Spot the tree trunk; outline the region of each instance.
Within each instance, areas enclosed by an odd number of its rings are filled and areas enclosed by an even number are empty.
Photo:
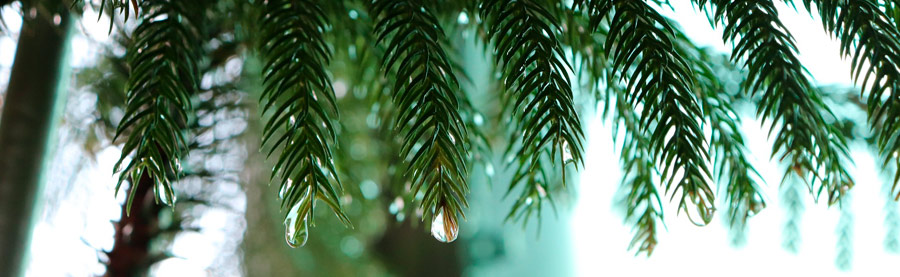
[[[24,261],[28,251],[36,204],[42,182],[46,180],[44,173],[51,148],[61,105],[65,93],[67,65],[66,53],[72,24],[70,16],[64,7],[57,3],[50,6],[58,9],[23,8],[24,17],[0,124],[0,250],[0,276],[24,276]]]
[[[409,222],[417,219],[413,218],[401,223],[396,222],[393,217],[386,221],[388,225],[382,238],[375,244],[375,248],[380,258],[392,273],[402,276],[430,276],[434,277],[445,276],[462,276],[463,266],[460,260],[459,242],[451,243],[442,243],[433,238],[427,231],[422,229],[428,226],[421,224],[414,226]]]
[[[131,193],[131,190],[137,189],[133,202],[130,216],[126,215],[126,210],[123,205],[120,221],[115,226],[114,246],[111,251],[107,253],[107,271],[105,275],[109,277],[130,276],[145,276],[156,258],[150,254],[150,244],[159,232],[158,217],[164,207],[155,201],[155,195],[152,190],[153,182],[145,172],[141,177],[136,185],[132,184],[125,193]]]

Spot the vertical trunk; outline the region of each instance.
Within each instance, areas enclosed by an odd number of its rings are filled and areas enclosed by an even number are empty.
[[[45,179],[43,175],[56,125],[61,105],[58,100],[64,99],[67,65],[66,53],[71,25],[71,19],[66,9],[58,4],[50,4],[50,9],[30,8],[26,4],[21,32],[0,123],[0,250],[0,276],[20,276],[24,274],[24,260],[27,253],[39,189]]]
[[[425,224],[414,226],[409,222],[417,219],[412,218],[405,222],[399,223],[393,220],[387,220],[388,226],[382,238],[375,244],[375,248],[382,262],[395,274],[399,276],[462,276],[463,265],[460,260],[459,242],[446,244],[439,242],[423,229]]]
[[[126,215],[126,208],[122,207],[121,218],[115,226],[114,244],[112,250],[106,254],[108,258],[106,277],[145,276],[155,259],[150,253],[150,244],[159,232],[158,215],[164,207],[155,201],[155,195],[152,190],[153,182],[145,172],[141,177],[136,185],[132,184],[126,193],[136,189],[130,216]]]

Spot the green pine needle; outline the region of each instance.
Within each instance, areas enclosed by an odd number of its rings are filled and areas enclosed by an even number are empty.
[[[882,10],[877,1],[867,0],[841,1],[803,0],[809,11],[814,3],[817,8],[825,28],[841,40],[841,54],[852,58],[851,65],[854,80],[862,86],[861,94],[869,93],[867,98],[869,121],[876,135],[877,146],[883,160],[882,166],[886,168],[890,164],[900,165],[900,101],[900,96],[891,92],[900,91],[900,32],[895,24],[900,12],[897,8],[897,3],[888,0],[885,9],[889,14]],[[896,195],[895,199],[900,200],[900,170],[894,173],[892,192]],[[862,82],[859,77],[863,76]],[[868,68],[863,67],[870,64]]]
[[[482,3],[480,13],[488,36],[493,43],[494,52],[506,91],[503,109],[513,123],[510,127],[510,143],[506,150],[507,162],[516,166],[507,194],[520,185],[525,186],[506,219],[526,217],[541,210],[543,200],[553,201],[550,186],[556,182],[555,173],[561,173],[563,186],[566,182],[566,164],[583,165],[583,143],[584,137],[579,117],[575,110],[571,85],[568,75],[571,67],[564,58],[562,47],[556,37],[560,31],[557,18],[544,2],[532,0],[489,0]]]
[[[125,180],[130,180],[132,186],[136,186],[144,173],[152,180],[157,199],[171,206],[176,198],[172,183],[182,176],[181,160],[186,154],[188,144],[185,135],[188,117],[192,112],[191,98],[197,89],[198,75],[197,63],[199,59],[198,36],[195,27],[200,19],[181,13],[198,3],[174,3],[162,0],[147,0],[142,2],[147,13],[143,14],[142,21],[134,31],[126,59],[131,69],[127,87],[126,111],[116,131],[116,138],[128,132],[128,137],[119,160],[114,167],[116,172],[122,172],[116,186],[116,193]],[[127,201],[125,212],[129,213],[134,196],[132,192]],[[133,152],[132,160],[122,168],[123,161]]]
[[[269,146],[268,156],[281,149],[271,179],[279,183],[279,196],[282,200],[282,208],[296,213],[286,214],[286,218],[296,218],[292,222],[294,230],[302,230],[308,222],[314,225],[314,210],[316,200],[321,200],[328,205],[341,222],[350,226],[350,221],[342,208],[340,196],[342,188],[334,163],[332,151],[336,133],[332,120],[337,114],[336,101],[330,78],[326,70],[330,57],[330,51],[323,38],[323,32],[328,24],[327,19],[317,2],[312,0],[268,0],[258,4],[261,11],[260,25],[261,29],[259,51],[265,64],[263,69],[264,88],[260,98],[263,114],[269,117],[264,127],[262,144]]]
[[[464,97],[454,73],[454,68],[445,51],[446,39],[438,21],[431,12],[432,8],[416,0],[377,0],[370,5],[370,14],[378,20],[374,28],[379,41],[386,45],[382,66],[394,81],[392,98],[397,110],[395,129],[401,133],[404,141],[399,155],[409,161],[405,175],[411,180],[411,194],[423,193],[420,205],[425,213],[422,220],[431,219],[443,210],[445,228],[456,228],[457,216],[465,217],[463,209],[468,206],[466,198],[469,191],[467,162],[469,138],[466,125],[460,114],[460,98]]]
[[[824,104],[817,89],[811,85],[805,69],[796,57],[796,47],[792,36],[781,22],[772,0],[694,0],[698,5],[709,10],[713,21],[724,25],[725,39],[735,42],[735,48],[732,54],[732,62],[738,62],[745,58],[745,66],[749,71],[748,81],[743,84],[743,89],[754,95],[761,91],[757,112],[764,121],[770,117],[776,124],[772,124],[769,134],[781,126],[774,139],[773,156],[781,153],[779,160],[788,163],[782,182],[789,181],[788,174],[794,174],[806,182],[810,191],[817,199],[826,191],[829,205],[837,203],[840,198],[854,183],[848,172],[845,164],[850,161],[845,138],[831,123],[834,117],[830,109]]]
[[[703,112],[693,89],[693,73],[685,58],[677,52],[673,52],[675,32],[666,19],[659,14],[645,2],[626,0],[604,1],[592,0],[576,3],[577,7],[584,8],[590,17],[590,28],[597,31],[608,18],[608,35],[606,39],[605,48],[626,87],[625,100],[638,110],[640,126],[649,133],[650,147],[654,160],[658,161],[666,191],[674,199],[680,192],[679,211],[684,211],[696,225],[706,225],[712,220],[714,212],[714,194],[708,183],[710,173],[707,167],[708,157],[707,144],[698,120],[702,118]],[[697,221],[691,215],[698,216],[701,221]]]

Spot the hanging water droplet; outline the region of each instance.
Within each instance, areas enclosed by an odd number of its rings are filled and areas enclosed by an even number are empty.
[[[456,143],[455,138],[451,133],[449,136],[450,142],[455,144]]]
[[[354,20],[358,18],[358,12],[355,10],[350,9],[349,14],[348,14],[350,18]]]
[[[692,205],[686,203],[682,203],[680,209],[684,211],[689,219],[694,225],[699,226],[705,226],[709,224],[712,220],[716,211],[716,209],[705,199],[699,195],[695,193],[690,193],[689,197],[691,202],[696,204]],[[699,216],[700,221],[695,220]]]
[[[765,203],[760,202],[758,203],[751,203],[749,207],[747,215],[749,216],[753,216],[757,215],[760,211],[766,207]]]
[[[525,205],[528,206],[532,204],[533,202],[533,198],[531,197],[527,197],[525,201]]]
[[[441,242],[447,243],[452,242],[457,238],[458,232],[458,225],[455,216],[451,214],[445,214],[442,207],[439,213],[434,216],[432,223],[431,230],[432,236],[436,239]]]
[[[564,164],[571,162],[573,158],[567,141],[564,141],[562,145],[562,149],[563,161]]]
[[[485,174],[489,177],[493,177],[495,173],[494,168],[492,165],[492,164],[489,163],[485,165]]]
[[[294,222],[295,217],[289,216],[285,222],[286,231],[285,232],[285,238],[287,243],[290,247],[295,248],[304,246],[307,241],[308,237],[308,223],[305,218],[299,222]]]
[[[291,115],[289,118],[289,123],[291,126],[295,125],[296,120],[295,116]]]
[[[308,236],[308,213],[304,212],[301,216],[301,207],[306,211],[311,210],[311,205],[315,203],[309,201],[311,201],[312,186],[307,186],[306,190],[302,193],[298,202],[292,206],[286,217],[284,222],[285,226],[285,238],[288,245],[293,248],[302,247],[306,243]]]
[[[851,187],[848,185],[845,185],[841,186],[840,191],[841,189],[841,193],[847,193]]]

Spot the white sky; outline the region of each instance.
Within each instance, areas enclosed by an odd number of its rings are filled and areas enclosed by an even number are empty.
[[[572,223],[576,270],[578,276],[671,276],[755,276],[896,276],[896,265],[900,258],[885,251],[883,245],[885,196],[872,155],[860,145],[851,145],[851,153],[856,167],[850,171],[856,182],[849,208],[854,216],[852,271],[843,273],[835,267],[837,237],[835,229],[841,210],[827,207],[825,203],[814,204],[807,194],[802,223],[800,248],[797,254],[788,253],[781,247],[785,209],[779,204],[778,189],[782,171],[778,165],[768,160],[772,144],[766,140],[766,133],[750,113],[742,116],[749,151],[757,168],[765,178],[765,190],[768,207],[750,220],[746,246],[739,249],[731,246],[727,228],[720,215],[707,227],[694,227],[684,215],[677,216],[671,203],[665,208],[667,230],[662,228],[656,250],[651,257],[635,256],[627,250],[632,234],[629,226],[621,225],[622,217],[612,203],[621,175],[618,155],[613,146],[609,124],[596,118],[590,123],[586,163],[577,195],[591,201],[577,201]],[[799,12],[778,2],[782,20],[797,40],[801,62],[808,68],[818,85],[852,86],[849,61],[839,57],[839,44],[823,30],[818,17],[812,17],[801,6]],[[688,1],[672,1],[676,11],[662,9],[663,14],[677,20],[688,35],[699,45],[712,47],[724,53],[730,53],[731,46],[722,42],[722,32],[711,27],[705,15],[696,11]]]

